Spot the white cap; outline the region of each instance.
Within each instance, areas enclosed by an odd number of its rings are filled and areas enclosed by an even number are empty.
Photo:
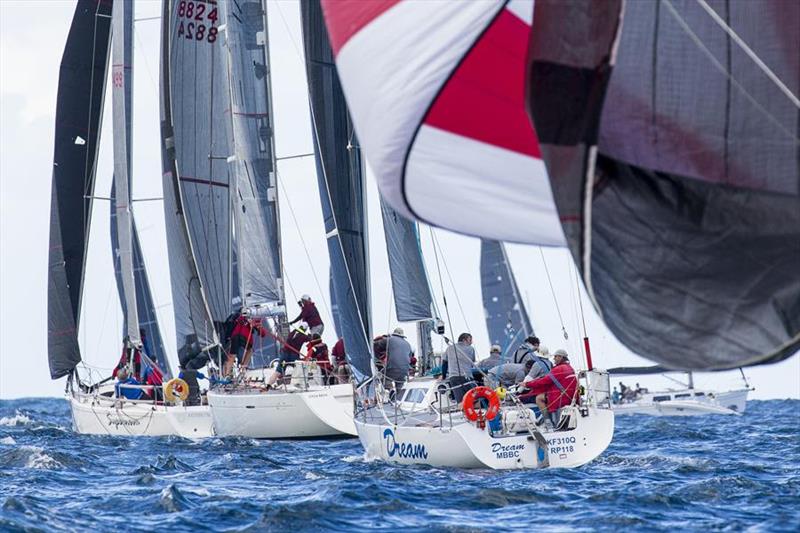
[[[400,327],[398,327],[394,329],[393,334],[399,336],[404,337],[404,330]]]
[[[554,356],[560,356],[564,358],[568,359],[568,355],[565,349],[559,349],[555,351]]]
[[[545,346],[540,346],[539,351],[540,355],[544,357],[548,357],[549,355],[549,349]]]
[[[304,294],[301,296],[301,300],[310,301],[311,299],[311,298],[308,294]]]
[[[493,352],[502,353],[502,349],[500,345],[499,345],[496,344],[491,346],[490,353],[495,353]]]

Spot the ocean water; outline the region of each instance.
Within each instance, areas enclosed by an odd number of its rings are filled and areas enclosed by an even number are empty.
[[[516,471],[464,470],[401,466],[365,460],[357,439],[271,442],[240,438],[189,440],[178,438],[130,438],[76,435],[71,431],[68,405],[60,399],[24,399],[0,402],[0,531],[72,531],[82,528],[106,531],[360,530],[364,529],[573,531],[578,530],[715,530],[800,531],[800,400],[750,402],[744,417],[651,418],[642,416],[618,418],[614,440],[608,450],[593,463],[573,470]]]

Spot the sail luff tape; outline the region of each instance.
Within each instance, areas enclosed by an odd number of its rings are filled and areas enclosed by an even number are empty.
[[[227,164],[228,163],[232,163],[236,161],[237,160],[237,156],[235,154],[230,156],[229,155],[226,159]]]
[[[256,32],[256,44],[260,46],[264,46],[266,43],[266,34],[264,30]]]
[[[338,236],[338,228],[335,228],[326,234],[326,239],[329,239],[333,237]]]

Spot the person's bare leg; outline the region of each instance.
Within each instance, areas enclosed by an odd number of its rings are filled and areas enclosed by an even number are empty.
[[[235,355],[233,354],[228,354],[227,357],[224,367],[223,372],[223,377],[225,377],[229,376],[233,363],[235,359]]]
[[[242,370],[242,371],[246,371],[249,367],[249,363],[252,355],[252,348],[248,348],[246,351],[241,364]]]
[[[540,394],[536,396],[535,401],[536,404],[539,408],[545,420],[548,420],[549,418],[545,396],[545,394]]]

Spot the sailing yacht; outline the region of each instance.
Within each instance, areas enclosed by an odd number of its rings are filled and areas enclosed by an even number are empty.
[[[631,390],[630,394],[622,395],[619,400],[612,405],[616,415],[625,415],[640,414],[654,416],[691,416],[712,414],[733,415],[740,415],[744,413],[749,392],[753,390],[741,370],[744,387],[723,392],[699,388],[695,388],[693,372],[685,372],[688,378],[686,383],[670,377],[668,369],[657,365],[646,367],[621,367],[609,369],[609,373],[614,376],[637,376],[659,374],[678,383],[679,387],[654,391],[647,389]]]
[[[280,345],[287,331],[278,222],[272,107],[267,30],[267,2],[252,2],[240,5],[234,2],[219,2],[229,67],[233,151],[232,162],[234,195],[232,201],[240,299],[243,306],[260,315],[260,309],[276,309],[272,314],[274,335]],[[275,371],[275,362],[262,357],[261,369],[250,371],[234,384],[214,388],[207,395],[217,434],[238,435],[256,438],[292,438],[355,435],[352,414],[353,387],[348,383],[327,383],[317,363],[300,360],[287,369],[287,376],[274,388],[265,387]],[[349,249],[352,264],[364,260],[362,241],[366,235],[356,227],[364,224],[359,206],[353,203],[350,215],[353,228],[345,232],[342,225],[336,226],[332,210],[339,206],[337,190],[329,191],[324,179],[320,178],[320,189],[335,286],[337,277],[343,273],[343,249]],[[322,133],[326,140],[319,140],[316,130],[317,116],[314,120],[318,174],[333,173],[354,183],[361,183],[363,170],[358,153],[346,151],[347,139],[353,132],[347,122],[335,123],[332,129]],[[351,362],[361,348],[349,330],[359,331],[359,323],[352,320],[351,311],[356,304],[353,295],[344,294],[337,300],[344,317],[340,321],[352,370],[358,367]],[[322,20],[310,21],[304,4],[303,16],[307,43],[320,38],[316,33]],[[333,67],[332,61],[316,69],[308,59],[310,85],[315,75],[325,76],[325,70]],[[341,234],[353,235],[349,242],[339,244]],[[338,143],[334,153],[326,142]],[[315,50],[306,48],[307,56],[312,58]],[[256,254],[271,254],[271,261]],[[263,183],[265,190],[252,194]],[[269,235],[260,235],[258,231],[269,231]],[[321,106],[316,113],[326,112]],[[367,279],[363,269],[361,279]]]
[[[204,437],[213,434],[208,408],[163,400],[160,381],[172,378],[173,366],[164,350],[131,205],[132,116],[132,48],[133,6],[131,2],[116,2],[112,9],[109,3],[80,0],[77,5],[62,61],[58,93],[50,237],[51,241],[48,302],[48,353],[52,379],[68,376],[66,393],[71,409],[74,430],[79,433],[125,435],[179,435],[187,437]],[[140,384],[117,384],[82,361],[77,337],[88,249],[88,237],[94,199],[111,201],[110,227],[117,285],[123,312],[123,359],[126,372],[156,377]],[[95,198],[95,177],[109,56],[111,47],[114,151],[114,179],[110,198]]]

